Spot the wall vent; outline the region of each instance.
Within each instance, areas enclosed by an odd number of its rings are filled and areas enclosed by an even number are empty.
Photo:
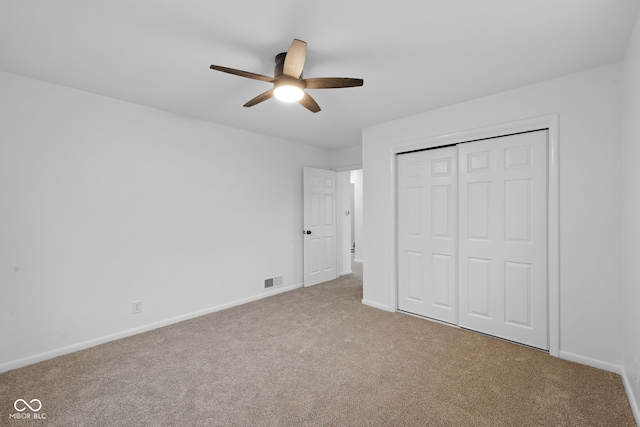
[[[264,288],[266,289],[274,287],[277,287],[282,285],[282,276],[276,276],[276,277],[265,279],[264,284]]]

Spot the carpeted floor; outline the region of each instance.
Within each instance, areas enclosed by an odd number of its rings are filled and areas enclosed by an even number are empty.
[[[12,371],[0,374],[0,425],[21,426],[455,426],[636,426],[619,375],[550,357],[546,353],[403,314],[386,312],[362,305],[361,270],[354,273],[331,282],[286,293]],[[8,419],[17,397],[41,399],[46,420]]]

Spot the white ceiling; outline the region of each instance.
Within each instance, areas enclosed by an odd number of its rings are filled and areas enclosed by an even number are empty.
[[[339,0],[312,1],[298,0],[107,0],[0,0],[0,70],[281,138],[331,149],[360,145],[362,128],[394,119],[622,60],[640,5],[638,0]],[[294,37],[309,43],[304,77],[363,77],[364,87],[308,91],[323,109],[315,115],[298,104],[285,104],[273,99],[248,109],[241,106],[248,100],[270,88],[270,84],[209,70],[210,63],[273,76],[274,55],[287,49]]]

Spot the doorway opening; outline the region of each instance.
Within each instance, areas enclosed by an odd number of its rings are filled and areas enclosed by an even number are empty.
[[[363,263],[362,250],[363,220],[363,174],[362,169],[354,169],[352,170],[341,171],[336,173],[337,191],[337,217],[338,237],[337,241],[338,269],[340,276],[350,274],[352,269],[352,262]]]

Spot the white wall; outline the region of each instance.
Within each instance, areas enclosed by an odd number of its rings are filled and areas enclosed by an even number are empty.
[[[390,284],[394,282],[391,269],[394,202],[391,198],[391,147],[402,142],[445,135],[559,112],[560,224],[560,348],[561,356],[609,369],[619,367],[622,358],[620,329],[621,281],[620,215],[622,200],[620,167],[621,127],[621,64],[616,64],[552,80],[368,128],[363,131],[364,205],[366,213],[364,236],[364,252],[366,259],[364,274],[364,303],[392,311]]]
[[[637,422],[640,423],[640,355],[640,187],[640,108],[640,16],[629,44],[624,64],[623,73],[624,92],[623,99],[623,140],[622,153],[623,165],[623,208],[622,212],[623,228],[622,252],[623,256],[622,295],[623,359],[628,393],[634,409]]]
[[[329,168],[329,151],[264,136],[0,72],[0,305],[0,371],[192,316],[267,295],[263,289],[264,279],[282,274],[284,290],[302,284],[302,166]],[[142,299],[143,313],[131,315],[131,303]]]
[[[360,169],[362,166],[362,145],[350,147],[342,149],[334,150],[330,152],[330,162],[332,170],[341,171]]]

